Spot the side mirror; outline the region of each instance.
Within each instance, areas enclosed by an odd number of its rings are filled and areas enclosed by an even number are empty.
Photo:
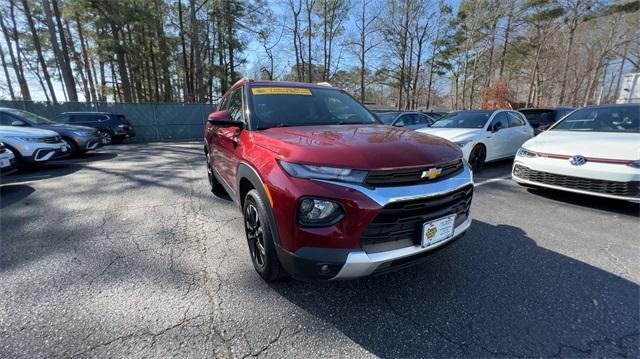
[[[215,126],[222,127],[237,127],[243,130],[244,126],[244,122],[240,121],[234,120],[230,112],[226,110],[217,111],[210,114],[208,118],[208,122]]]
[[[19,126],[23,127],[27,126],[27,123],[21,120],[14,120],[11,122],[11,126]]]

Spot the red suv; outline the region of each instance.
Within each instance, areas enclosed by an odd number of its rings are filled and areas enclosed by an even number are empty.
[[[472,222],[469,213],[473,190],[472,174],[457,145],[440,138],[384,124],[346,92],[325,84],[307,84],[287,82],[261,82],[242,79],[223,96],[216,112],[209,115],[204,134],[208,176],[213,194],[228,193],[242,210],[251,258],[256,271],[266,280],[273,280],[288,274],[298,279],[347,279],[382,273],[413,264],[462,236]]]

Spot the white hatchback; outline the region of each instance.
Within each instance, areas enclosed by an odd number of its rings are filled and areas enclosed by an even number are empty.
[[[534,130],[523,115],[517,111],[507,110],[479,110],[475,111],[459,111],[451,112],[434,123],[429,127],[418,129],[417,131],[441,137],[456,143],[461,149],[464,157],[470,164],[474,170],[480,169],[486,162],[513,157],[522,144],[534,136]]]
[[[517,154],[512,171],[512,178],[521,185],[536,186],[617,199],[640,203],[640,104],[627,105],[610,105],[589,107],[576,110],[555,124],[549,129],[524,144]]]

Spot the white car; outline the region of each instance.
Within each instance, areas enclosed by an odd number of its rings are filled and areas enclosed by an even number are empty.
[[[6,147],[14,153],[18,161],[24,164],[33,163],[43,163],[55,158],[68,156],[69,148],[58,133],[49,130],[11,126],[0,126],[0,142],[4,143]]]
[[[429,127],[416,130],[418,131],[441,137],[456,143],[461,148],[464,157],[471,165],[475,171],[479,170],[486,162],[493,161],[514,156],[522,144],[534,136],[534,130],[521,113],[509,110],[480,110],[476,111],[459,111],[451,112],[438,120]]]
[[[521,185],[542,187],[623,200],[640,203],[640,103],[627,105],[610,105],[589,107],[576,110],[533,139],[525,143],[518,152],[512,170],[512,178]]]

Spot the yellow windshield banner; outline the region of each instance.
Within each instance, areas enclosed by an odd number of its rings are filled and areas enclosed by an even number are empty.
[[[307,88],[297,88],[275,87],[255,87],[257,88],[252,87],[251,90],[253,95],[295,95],[312,96],[311,91]]]

